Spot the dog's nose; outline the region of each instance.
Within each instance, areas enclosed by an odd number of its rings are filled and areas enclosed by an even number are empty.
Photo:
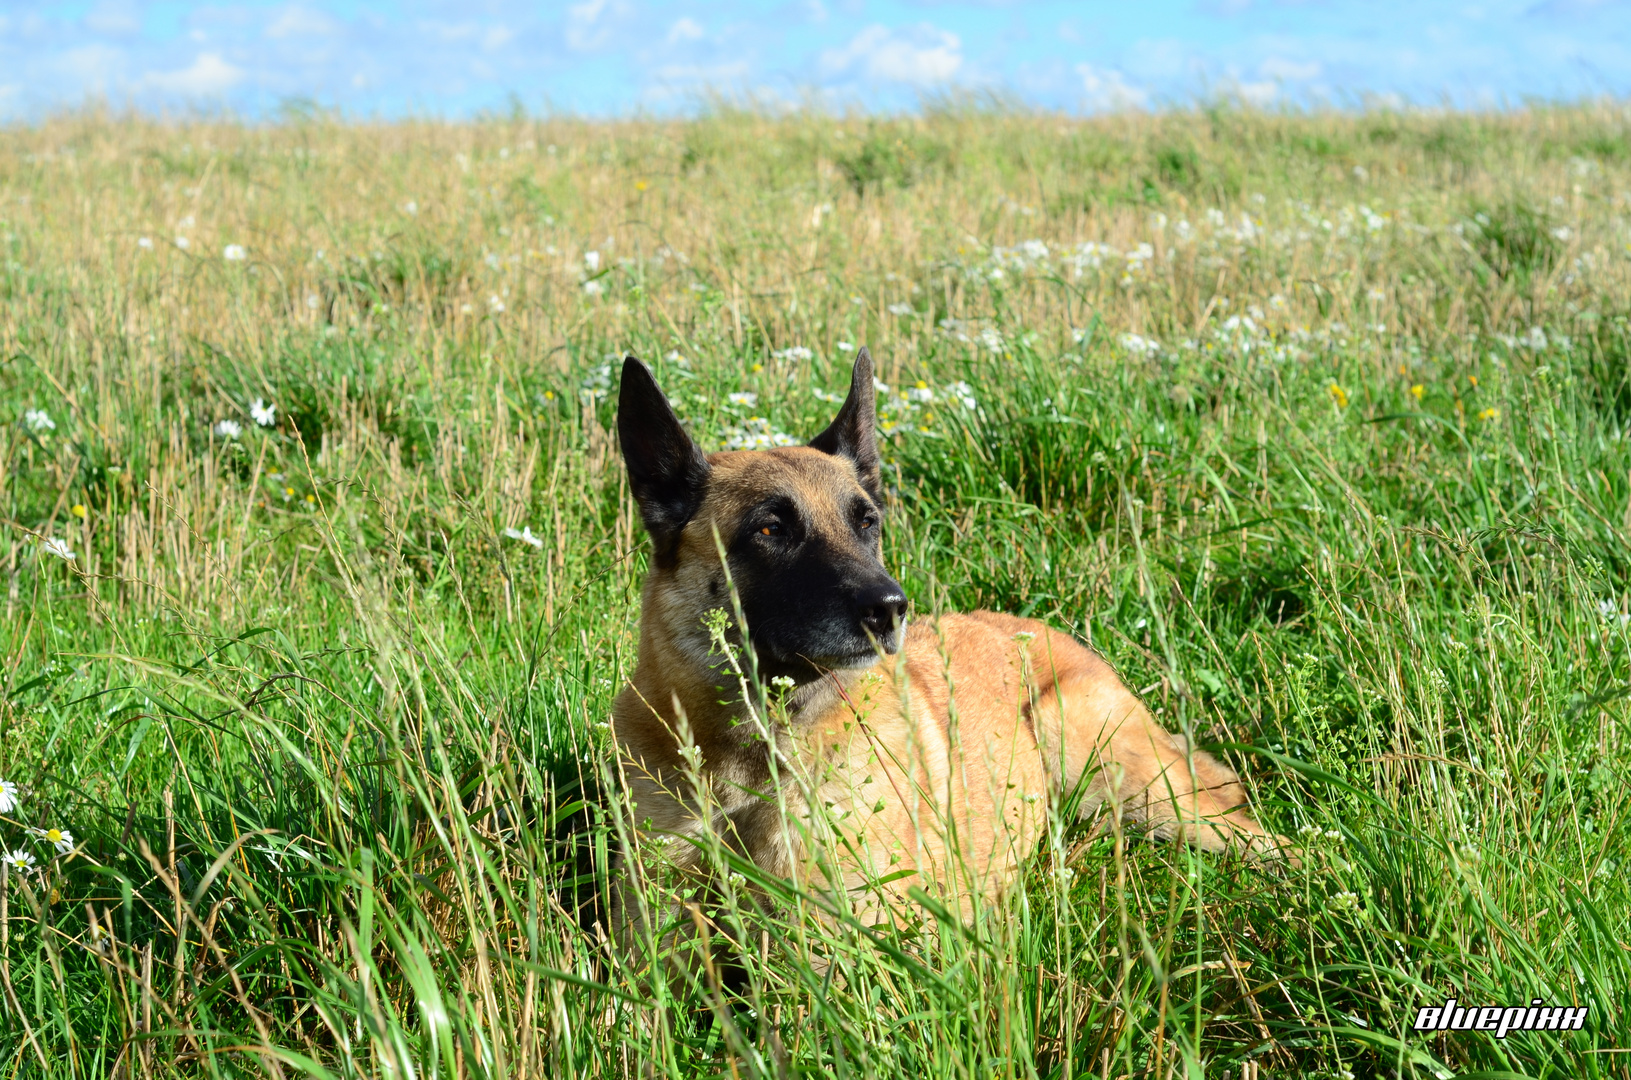
[[[876,638],[883,639],[905,620],[908,605],[901,586],[891,579],[885,579],[860,589],[855,598],[858,618],[862,626]]]

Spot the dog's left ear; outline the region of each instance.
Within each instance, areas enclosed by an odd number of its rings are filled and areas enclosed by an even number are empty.
[[[876,436],[874,372],[872,358],[864,345],[859,351],[853,370],[849,393],[837,416],[823,432],[810,441],[809,446],[835,456],[846,458],[855,466],[863,486],[876,502],[881,503],[881,476]]]
[[[672,566],[680,533],[702,503],[711,469],[704,455],[683,428],[649,369],[633,355],[626,357],[621,375],[617,421],[621,448],[628,471],[631,489],[638,503],[646,530],[652,539],[655,565],[662,567]]]

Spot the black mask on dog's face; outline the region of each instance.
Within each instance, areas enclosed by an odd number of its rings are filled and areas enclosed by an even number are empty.
[[[849,395],[834,421],[806,447],[720,453],[705,457],[684,431],[645,366],[631,357],[625,363],[620,398],[619,431],[633,491],[653,545],[653,570],[674,575],[673,589],[683,589],[694,605],[730,608],[716,541],[724,547],[730,583],[736,589],[763,677],[786,675],[803,682],[829,669],[871,666],[880,654],[898,651],[908,606],[904,592],[882,565],[880,470],[876,444],[872,361],[863,348],[854,367]]]

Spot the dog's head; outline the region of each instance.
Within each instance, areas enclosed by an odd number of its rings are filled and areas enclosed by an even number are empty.
[[[712,608],[730,609],[729,586],[736,588],[762,677],[785,675],[803,683],[831,669],[871,666],[881,650],[893,654],[899,647],[908,604],[900,585],[886,572],[881,559],[882,502],[875,425],[873,364],[864,347],[855,363],[848,397],[833,422],[806,446],[703,454],[680,424],[649,370],[632,356],[624,360],[617,425],[631,486],[652,543],[652,577],[648,592],[646,633],[660,632],[694,659],[705,660],[708,643],[701,616]]]

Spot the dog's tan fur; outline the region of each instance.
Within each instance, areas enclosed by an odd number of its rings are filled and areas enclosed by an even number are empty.
[[[1232,770],[1165,731],[1101,658],[1074,639],[1037,621],[986,611],[911,622],[896,656],[881,655],[871,668],[831,671],[790,693],[781,719],[753,722],[702,623],[705,612],[730,605],[719,593],[720,538],[732,535],[749,509],[773,494],[795,499],[804,517],[837,551],[850,541],[843,510],[863,487],[854,462],[806,446],[763,451],[712,453],[706,496],[681,531],[671,558],[656,561],[644,587],[638,660],[629,684],[614,703],[614,733],[637,824],[650,833],[695,838],[709,827],[771,875],[796,876],[813,888],[864,891],[866,882],[895,875],[882,894],[898,896],[914,884],[961,903],[997,894],[1039,844],[1049,803],[1081,784],[1083,813],[1107,805],[1156,832],[1217,852],[1234,845],[1254,856],[1279,845],[1245,809],[1245,792]],[[682,843],[667,846],[681,867],[698,865],[700,847]]]

